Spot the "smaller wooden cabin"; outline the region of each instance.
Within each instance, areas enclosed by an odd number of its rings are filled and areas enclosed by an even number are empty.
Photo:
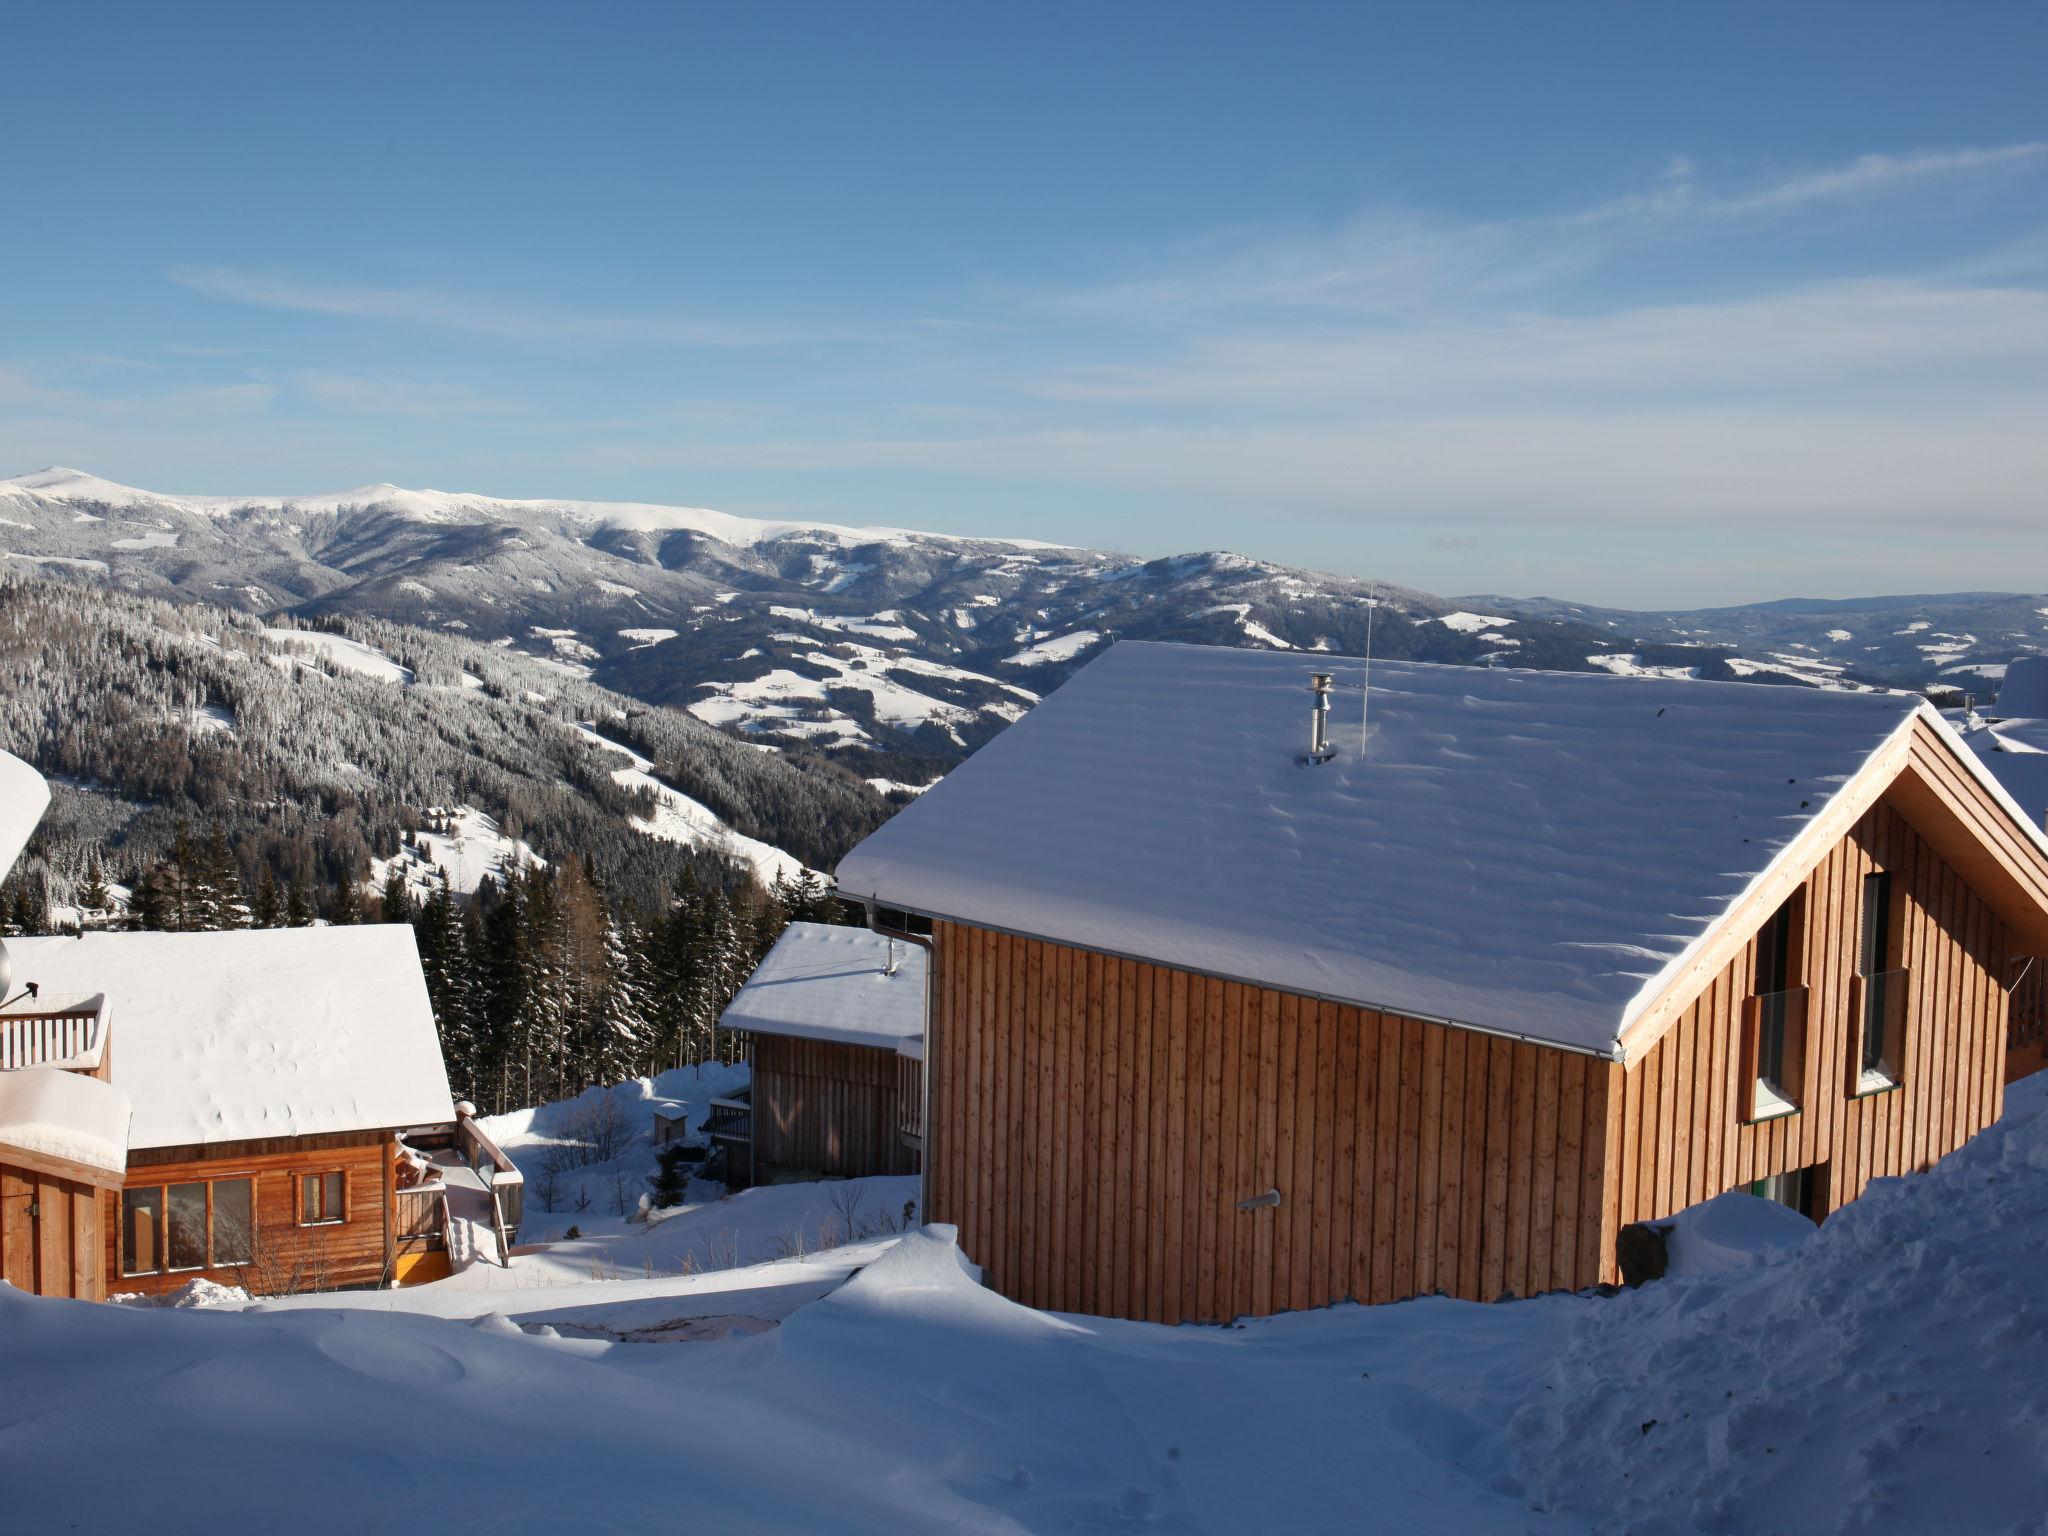
[[[745,1114],[715,1110],[707,1129],[727,1146],[728,1168],[747,1184],[793,1177],[851,1177],[915,1173],[919,1166],[925,957],[922,951],[855,928],[791,923],[722,1016],[721,1024],[746,1036],[752,1073]]]
[[[108,1198],[100,1232],[107,1289],[158,1294],[201,1276],[263,1294],[370,1286],[398,1281],[408,1238],[446,1225],[442,1203],[410,1199],[400,1185],[422,1167],[400,1141],[453,1143],[460,1135],[412,931],[403,925],[192,933],[103,933],[12,941],[16,976],[37,980],[47,995],[98,980],[118,1002],[122,1037],[112,1059],[112,1084],[134,1103],[118,1197]]]

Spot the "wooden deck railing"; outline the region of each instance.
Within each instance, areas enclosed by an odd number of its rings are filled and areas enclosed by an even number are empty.
[[[523,1175],[509,1157],[468,1114],[457,1114],[458,1146],[469,1165],[478,1175],[491,1195],[494,1221],[501,1251],[506,1252],[515,1240],[523,1215]]]
[[[436,1183],[396,1191],[394,1214],[394,1236],[401,1243],[414,1243],[427,1248],[441,1246],[445,1240],[446,1213],[444,1185]]]
[[[751,1112],[750,1093],[726,1098],[715,1098],[709,1101],[709,1108],[702,1129],[711,1140],[742,1144],[751,1144]]]
[[[54,1066],[76,1071],[94,1071],[104,1055],[105,1011],[102,999],[96,998],[87,1003],[58,1010],[0,1013],[0,1071],[38,1066]]]

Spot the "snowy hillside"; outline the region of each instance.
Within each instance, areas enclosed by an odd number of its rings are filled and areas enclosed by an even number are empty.
[[[1824,1227],[1746,1256],[1724,1242],[1696,1270],[1610,1297],[1562,1295],[1492,1306],[1437,1300],[1303,1313],[1226,1328],[1176,1328],[1039,1314],[984,1291],[946,1228],[718,1273],[628,1274],[608,1258],[539,1286],[489,1292],[448,1284],[219,1311],[133,1310],[0,1294],[0,1364],[16,1414],[0,1440],[0,1464],[22,1529],[143,1527],[161,1513],[161,1489],[199,1465],[241,1469],[208,1485],[210,1524],[257,1529],[289,1498],[295,1532],[351,1531],[439,1518],[453,1500],[479,1529],[666,1529],[682,1510],[732,1532],[1064,1532],[1133,1526],[1190,1533],[1380,1530],[1425,1533],[2037,1531],[2048,1502],[2048,1323],[2041,1277],[2048,1258],[2048,1095],[2038,1079],[2010,1093],[2006,1119],[1928,1175],[1880,1183]]]
[[[516,650],[454,635],[359,621],[348,635],[258,622],[214,607],[152,603],[103,588],[0,578],[0,746],[38,764],[58,785],[30,864],[57,907],[74,907],[91,859],[114,881],[164,850],[182,820],[202,842],[213,825],[288,881],[299,870],[324,887],[344,872],[380,886],[396,862],[420,898],[438,886],[443,869],[456,892],[473,891],[484,877],[588,854],[604,880],[636,901],[664,900],[687,864],[706,877],[733,864],[766,880],[805,864],[823,868],[888,814],[883,799],[851,773],[752,749],[681,711],[641,704]]]
[[[1632,614],[1540,599],[1448,598],[1216,552],[1152,559],[1033,543],[743,518],[697,508],[499,498],[378,485],[314,496],[190,497],[127,488],[74,471],[48,470],[0,482],[0,568],[279,615],[378,617],[513,649],[641,699],[673,706],[765,746],[827,752],[865,776],[921,784],[989,738],[1113,639],[1164,639],[1305,652],[1361,653],[1377,595],[1376,650],[1395,658],[1839,686],[1974,681],[1981,691],[2014,652],[2048,643],[2048,598],[1887,599],[1850,614],[1840,605],[1766,605],[1701,614]]]

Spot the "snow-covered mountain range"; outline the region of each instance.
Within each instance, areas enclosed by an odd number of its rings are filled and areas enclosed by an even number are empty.
[[[1676,673],[1831,685],[1952,683],[1985,694],[2011,654],[2048,647],[2048,595],[1981,594],[1762,605],[1691,613],[1634,613],[1545,599],[1451,598],[1214,552],[1151,559],[1047,544],[735,517],[710,510],[637,504],[506,499],[378,485],[318,496],[195,497],[145,491],[61,468],[0,480],[0,565],[261,614],[381,617],[526,652],[648,701],[673,705],[771,744],[804,745],[872,763],[884,779],[944,766],[998,730],[1113,638],[1167,639],[1356,654],[1365,648],[1369,618],[1379,654],[1434,661]]]

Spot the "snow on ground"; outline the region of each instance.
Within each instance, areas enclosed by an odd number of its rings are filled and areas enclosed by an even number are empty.
[[[1491,616],[1462,611],[1440,616],[1438,621],[1447,628],[1463,633],[1476,633],[1490,629],[1498,629],[1513,623],[1514,619],[1503,616]]]
[[[1589,664],[1619,676],[1687,679],[1696,677],[1698,669],[1690,667],[1645,665],[1640,662],[1636,652],[1591,654],[1585,658]]]
[[[576,733],[600,750],[626,757],[630,766],[612,772],[613,782],[632,789],[648,789],[658,802],[651,820],[633,819],[633,828],[651,837],[716,852],[752,866],[763,883],[771,884],[779,876],[795,877],[803,871],[802,863],[784,851],[731,829],[706,806],[654,777],[654,761],[598,734],[588,722],[575,726]]]
[[[268,628],[263,633],[285,650],[269,659],[288,672],[307,665],[290,654],[297,651],[324,660],[336,667],[381,681],[408,686],[413,680],[413,673],[373,647],[338,634],[286,628]]]
[[[440,884],[440,870],[446,870],[451,890],[463,894],[475,893],[485,876],[501,882],[514,870],[546,865],[546,861],[522,840],[505,837],[495,820],[475,807],[464,804],[451,809],[435,807],[429,814],[452,822],[452,831],[420,831],[412,846],[402,846],[393,859],[372,859],[368,887],[382,887],[394,862],[401,863],[414,897],[424,899]]]
[[[626,628],[617,631],[618,637],[634,642],[633,649],[647,648],[676,637],[678,631],[672,628],[650,627]]]
[[[1925,1175],[1882,1181],[1803,1241],[1764,1253],[1745,1268],[1658,1283],[1597,1306],[1581,1303],[1543,1391],[1518,1411],[1509,1438],[1533,1498],[1605,1531],[2040,1531],[2048,1497],[2048,1304],[2048,1073],[2009,1088],[2005,1119]]]
[[[0,558],[16,560],[40,566],[66,567],[90,570],[104,574],[110,569],[106,562],[95,559],[52,556],[36,556],[11,552],[0,551]]]
[[[21,1530],[161,1528],[169,1488],[213,1528],[269,1529],[287,1501],[295,1533],[399,1529],[418,1522],[502,1531],[668,1529],[686,1509],[691,1523],[729,1532],[1070,1532],[1139,1526],[1181,1533],[1396,1531],[1405,1533],[2038,1531],[2048,1500],[2048,1316],[2048,1074],[2010,1090],[2006,1120],[1928,1174],[1884,1182],[1811,1234],[1739,1205],[1686,1218],[1717,1231],[1714,1264],[1608,1298],[1591,1293],[1491,1306],[1435,1299],[1377,1308],[1345,1306],[1227,1327],[1166,1327],[1034,1312],[986,1291],[946,1227],[723,1273],[480,1289],[454,1284],[260,1303],[247,1311],[114,1308],[0,1293],[0,1375],[9,1389],[0,1456]]]
[[[1027,667],[1071,660],[1101,639],[1098,631],[1084,629],[1034,643],[1005,658],[1005,665]]]

